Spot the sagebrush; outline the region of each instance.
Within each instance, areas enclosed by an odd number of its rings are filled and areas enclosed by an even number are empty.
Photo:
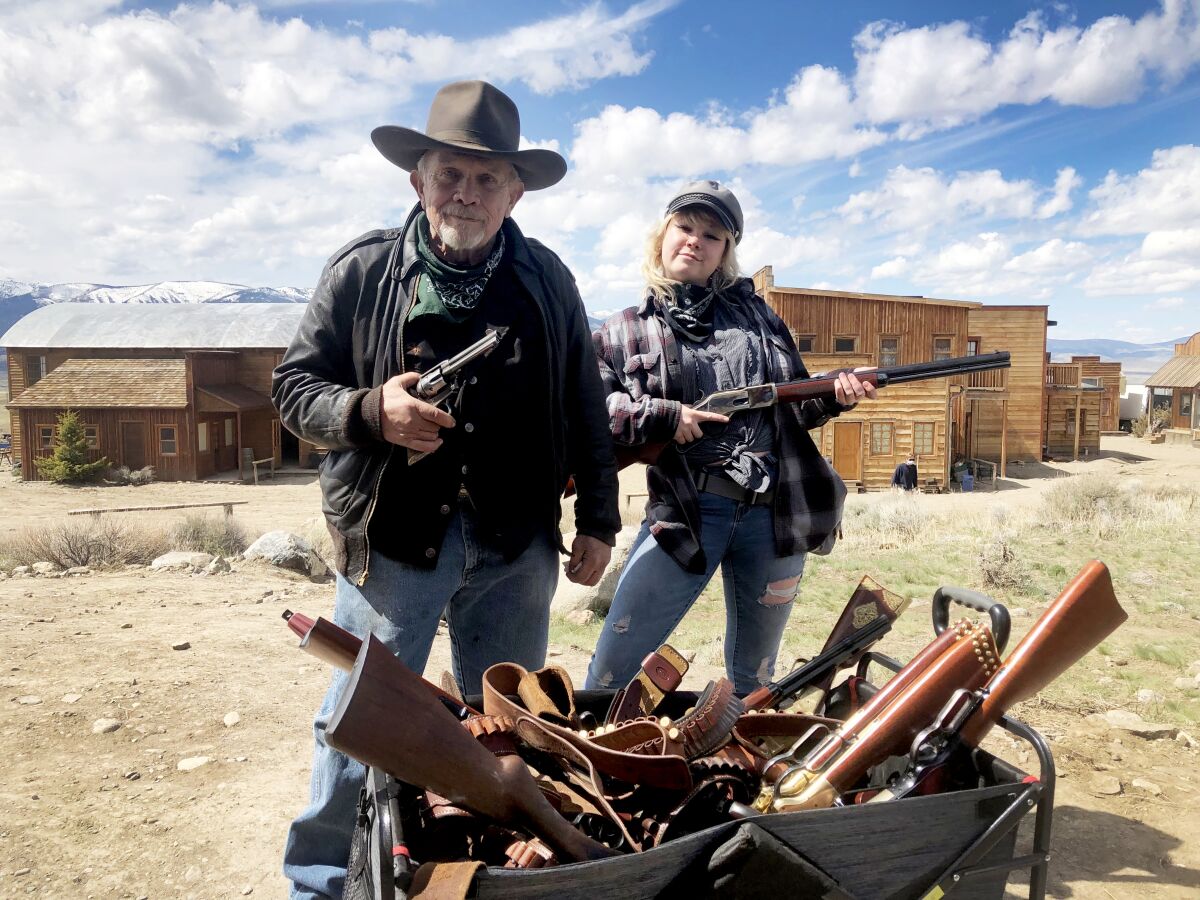
[[[201,514],[188,514],[183,521],[172,527],[170,534],[171,547],[176,550],[202,552],[210,555],[227,557],[240,555],[248,547],[248,541],[244,528],[229,516],[214,517]]]
[[[79,566],[95,568],[113,568],[131,564],[147,564],[170,549],[166,536],[154,529],[106,517],[87,516],[58,523],[26,527],[0,542],[0,564],[5,568],[42,562],[50,562],[63,569]]]

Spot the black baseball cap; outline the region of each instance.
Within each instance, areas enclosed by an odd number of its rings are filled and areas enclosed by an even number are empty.
[[[733,234],[736,245],[742,238],[743,216],[740,204],[732,192],[715,180],[700,180],[688,184],[669,203],[666,210],[668,216],[682,209],[692,206],[702,206],[714,213],[723,226]]]

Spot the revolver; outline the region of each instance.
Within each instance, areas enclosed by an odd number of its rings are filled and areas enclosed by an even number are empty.
[[[501,327],[488,330],[484,337],[455,355],[439,363],[425,372],[411,391],[417,398],[451,412],[463,387],[462,378],[468,365],[477,359],[487,355],[499,345],[507,329]],[[408,453],[408,464],[412,465],[427,455],[429,451],[419,451],[409,448]]]

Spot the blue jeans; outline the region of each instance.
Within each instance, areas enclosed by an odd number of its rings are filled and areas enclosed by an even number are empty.
[[[708,564],[704,574],[688,573],[657,545],[644,521],[623,570],[587,673],[587,689],[620,688],[636,675],[644,658],[666,641],[721,565],[726,605],[724,654],[727,673],[737,692],[744,694],[771,680],[780,643],[804,569],[805,554],[779,559],[775,555],[772,515],[769,506],[750,506],[703,491],[700,495],[701,541]]]
[[[558,578],[558,549],[549,529],[538,535],[522,555],[511,563],[480,540],[474,515],[464,505],[449,524],[436,569],[421,569],[371,553],[368,579],[361,588],[338,576],[334,622],[359,636],[374,634],[416,673],[424,670],[443,610],[449,625],[454,675],[463,693],[479,693],[483,672],[495,662],[514,661],[531,670],[543,666],[548,638],[549,608]],[[365,766],[326,746],[324,729],[349,676],[337,671],[314,722],[315,745],[309,805],[292,824],[285,849],[283,872],[292,882],[292,900],[342,896],[359,792],[365,777]]]

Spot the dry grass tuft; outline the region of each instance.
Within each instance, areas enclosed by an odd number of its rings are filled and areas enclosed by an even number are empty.
[[[941,518],[922,508],[915,498],[897,496],[874,504],[847,507],[843,525],[845,540],[851,544],[862,544],[874,546],[892,546],[910,544],[941,525]]]
[[[249,544],[245,531],[241,525],[228,516],[213,517],[200,514],[189,514],[171,529],[170,542],[174,550],[202,552],[214,556],[232,557],[242,554]]]
[[[1008,542],[1003,537],[998,537],[983,548],[979,558],[979,564],[982,584],[986,589],[1021,590],[1027,587],[1031,581],[1031,573],[1022,560],[1017,556]]]
[[[116,568],[128,564],[146,564],[170,549],[166,538],[159,530],[122,522],[110,518],[89,516],[54,524],[25,528],[0,544],[0,565],[5,568],[45,561],[64,569],[79,566],[98,568]]]
[[[1049,526],[1065,530],[1085,530],[1102,539],[1114,539],[1133,530],[1144,530],[1193,518],[1200,495],[1190,487],[1162,486],[1146,490],[1135,480],[1119,481],[1099,475],[1081,475],[1059,480],[1046,491],[1042,507],[1042,521]]]

